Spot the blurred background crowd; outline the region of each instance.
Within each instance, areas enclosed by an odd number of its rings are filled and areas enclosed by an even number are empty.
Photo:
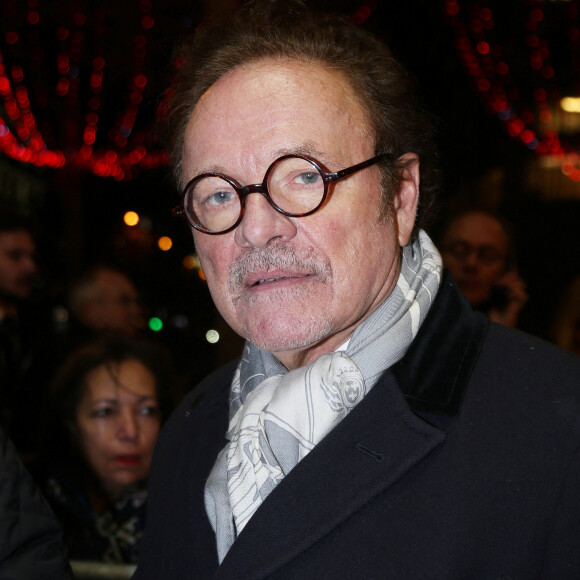
[[[45,2],[6,0],[0,6],[0,422],[62,524],[71,559],[134,564],[145,521],[146,479],[155,442],[163,421],[182,396],[210,371],[239,353],[243,342],[229,330],[212,304],[187,226],[170,214],[179,197],[169,175],[156,121],[163,116],[163,94],[179,61],[172,58],[172,47],[214,13],[233,11],[240,1],[154,0]],[[437,122],[442,180],[438,217],[431,232],[468,300],[492,319],[528,331],[580,354],[580,158],[580,0],[432,0],[390,1],[320,0],[314,4],[340,12],[386,39],[395,54],[409,69]]]

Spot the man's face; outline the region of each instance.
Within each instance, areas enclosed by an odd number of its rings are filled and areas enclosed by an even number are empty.
[[[15,230],[13,231],[5,231],[0,233],[0,294],[20,300],[29,298],[32,291],[34,278],[37,272],[35,257],[36,246],[32,236],[27,230]]]
[[[118,331],[131,335],[142,327],[142,311],[137,290],[131,281],[125,276],[115,271],[103,270],[99,274],[93,289],[93,298],[87,302],[84,308],[84,322],[95,329]]]
[[[492,217],[478,212],[471,212],[461,216],[452,222],[442,238],[442,254],[445,265],[451,272],[456,280],[462,292],[473,306],[479,306],[489,300],[491,291],[505,272],[508,248],[508,239],[500,223]]]
[[[414,203],[394,197],[394,218],[379,220],[380,194],[380,175],[377,166],[372,166],[336,184],[326,204],[315,214],[301,218],[289,218],[275,211],[261,194],[248,195],[243,220],[236,229],[226,234],[213,236],[194,231],[195,244],[214,302],[222,315],[234,330],[260,347],[274,353],[289,368],[294,368],[338,347],[349,338],[355,327],[389,295],[398,278],[400,263],[399,245],[407,244],[415,214]],[[337,171],[370,158],[375,154],[366,116],[343,77],[318,65],[293,62],[279,63],[266,59],[234,69],[210,88],[197,105],[187,127],[183,159],[184,182],[203,172],[218,171],[235,179],[243,185],[262,182],[266,169],[278,157],[287,153],[309,153],[331,171]]]

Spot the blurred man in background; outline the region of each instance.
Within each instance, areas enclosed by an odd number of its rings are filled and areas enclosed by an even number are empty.
[[[487,315],[490,320],[512,327],[517,327],[520,314],[527,301],[526,285],[518,274],[515,266],[513,241],[508,224],[488,212],[480,210],[467,210],[457,215],[449,221],[444,229],[440,247],[445,266],[451,271],[461,291],[473,307]]]
[[[24,378],[30,369],[34,356],[34,338],[27,322],[25,309],[32,295],[38,268],[36,260],[36,244],[31,224],[21,215],[12,209],[0,208],[0,411],[1,425],[11,434],[14,408],[20,398]]]
[[[131,279],[122,271],[113,267],[105,265],[99,265],[89,269],[81,274],[73,283],[70,290],[68,300],[70,312],[85,328],[97,332],[108,331],[121,333],[132,337],[143,328],[142,310],[139,293]]]

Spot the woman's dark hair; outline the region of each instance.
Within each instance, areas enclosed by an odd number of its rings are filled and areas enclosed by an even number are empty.
[[[234,16],[201,27],[180,47],[176,57],[177,69],[175,80],[162,109],[168,151],[176,182],[182,188],[182,158],[186,128],[193,111],[202,95],[217,81],[231,70],[248,63],[266,58],[319,64],[343,76],[353,89],[366,114],[377,154],[388,153],[400,156],[406,153],[415,153],[419,156],[421,173],[420,200],[415,231],[427,225],[433,211],[435,192],[438,186],[436,151],[432,138],[433,126],[428,115],[418,103],[409,77],[384,43],[372,34],[357,27],[342,16],[315,12],[299,0],[257,0],[246,3]],[[403,175],[401,163],[386,162],[381,166],[383,177],[383,213],[388,213],[394,193],[398,191]]]
[[[60,420],[64,422],[69,422],[74,420],[78,406],[86,385],[86,378],[91,371],[101,366],[114,365],[131,360],[137,360],[152,373],[155,379],[156,393],[161,414],[162,420],[166,419],[172,407],[172,398],[171,394],[172,384],[168,383],[171,379],[170,361],[165,350],[155,343],[144,339],[136,339],[117,336],[105,336],[81,347],[69,356],[58,371],[51,385],[50,394],[57,407]]]

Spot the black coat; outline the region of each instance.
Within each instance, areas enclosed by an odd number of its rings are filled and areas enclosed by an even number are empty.
[[[228,420],[228,394],[235,363],[220,369],[196,388],[183,402],[164,429],[156,451],[151,479],[148,522],[136,579],[238,578],[315,579],[480,579],[580,579],[580,359],[538,339],[493,323],[471,310],[448,276],[423,326],[404,358],[383,375],[363,401],[291,471],[257,510],[218,568],[214,534],[204,510],[203,487],[219,451],[224,447]]]
[[[64,554],[64,547],[61,528],[31,476],[21,462],[14,447],[0,430],[0,580],[71,580],[72,576],[69,565]]]

